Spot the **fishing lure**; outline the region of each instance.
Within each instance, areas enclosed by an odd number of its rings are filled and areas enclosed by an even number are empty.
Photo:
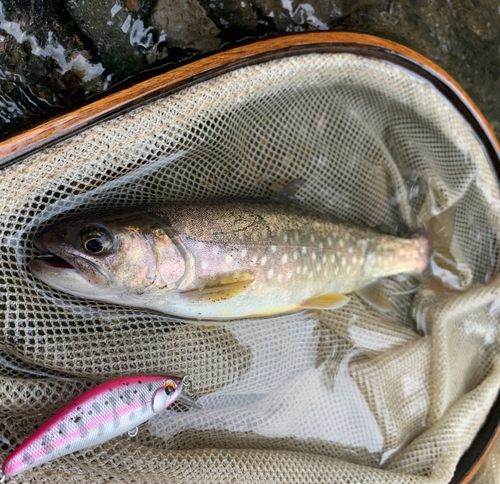
[[[68,454],[97,445],[126,432],[131,436],[137,435],[136,427],[171,405],[174,401],[178,400],[191,406],[201,408],[198,404],[188,396],[182,393],[184,385],[189,383],[188,377],[181,378],[166,376],[136,376],[117,379],[99,385],[78,397],[49,420],[7,457],[0,469],[0,484],[8,477],[13,476],[37,466]]]

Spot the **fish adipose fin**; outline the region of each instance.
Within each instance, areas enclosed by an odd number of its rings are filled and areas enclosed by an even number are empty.
[[[365,286],[355,292],[361,297],[361,299],[371,306],[380,311],[385,312],[390,312],[391,306],[386,291],[384,287],[379,281],[376,281],[366,286]]]
[[[349,301],[349,297],[339,293],[334,292],[330,292],[317,297],[310,298],[303,302],[300,306],[305,309],[334,309],[339,308],[345,305]]]
[[[183,292],[182,295],[193,300],[208,302],[218,302],[222,300],[229,299],[239,294],[255,281],[255,277],[251,274],[247,273],[237,273],[222,276],[210,281],[203,288]]]
[[[302,179],[296,179],[293,180],[286,185],[269,200],[282,203],[294,204],[298,203],[296,195],[299,190],[305,183]]]

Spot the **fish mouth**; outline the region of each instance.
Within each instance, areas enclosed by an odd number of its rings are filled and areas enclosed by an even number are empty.
[[[48,254],[43,254],[38,256],[33,259],[32,263],[39,263],[50,268],[59,269],[76,269],[72,264],[65,259],[57,255],[50,253],[46,253]]]

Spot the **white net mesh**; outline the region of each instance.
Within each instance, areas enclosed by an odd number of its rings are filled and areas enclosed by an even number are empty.
[[[500,197],[497,182],[480,145],[466,123],[434,88],[403,70],[380,61],[345,54],[301,56],[248,67],[195,86],[104,123],[0,172],[0,305],[5,318],[1,333],[0,413],[1,459],[45,420],[95,382],[131,374],[189,374],[204,410],[185,411],[180,405],[143,425],[135,438],[122,438],[60,459],[15,478],[10,482],[133,482],[341,482],[434,483],[450,481],[457,462],[481,426],[500,388],[500,370],[498,329],[500,284],[497,280]],[[195,326],[166,316],[77,299],[52,290],[35,279],[25,266],[33,254],[32,238],[47,219],[84,211],[152,202],[214,198],[267,198],[295,177],[306,181],[298,196],[305,207],[366,226],[387,228],[397,236],[421,230],[428,220],[454,206],[456,227],[450,249],[457,263],[462,291],[437,295],[427,290],[413,291],[419,282],[407,275],[384,280],[391,298],[392,312],[381,314],[354,296],[342,309],[231,322],[222,327]],[[75,379],[66,381],[19,372],[17,366]]]

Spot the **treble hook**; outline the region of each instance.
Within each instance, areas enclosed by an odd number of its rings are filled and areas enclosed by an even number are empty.
[[[179,401],[191,407],[201,410],[202,406],[198,403],[196,401],[192,392],[192,380],[187,374],[183,379],[183,384],[182,391],[186,392],[184,394],[181,392],[178,397]]]

